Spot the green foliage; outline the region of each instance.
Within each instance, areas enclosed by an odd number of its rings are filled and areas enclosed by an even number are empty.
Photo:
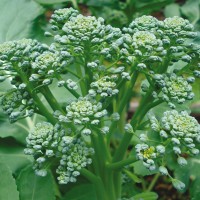
[[[148,200],[154,200],[158,199],[158,195],[156,193],[152,192],[147,192],[143,193],[136,195],[129,200],[141,200],[139,199]]]
[[[3,163],[8,166],[12,171],[14,173],[16,172],[27,165],[31,163],[32,159],[32,158],[25,155],[24,154],[23,149],[25,149],[21,146],[19,146],[10,142],[11,146],[8,146],[4,144],[3,143],[1,140],[0,155],[1,163]],[[4,141],[5,144],[6,142],[6,140],[2,140]]]
[[[54,4],[61,3],[69,1],[72,1],[70,0],[34,0],[38,3],[43,4]]]
[[[29,199],[36,200],[56,200],[55,195],[53,182],[53,178],[51,174],[50,173],[44,178],[36,176],[35,175],[32,169],[32,167],[25,167],[20,173],[17,179],[17,186],[19,191],[20,197],[21,200],[25,200]]]
[[[26,1],[27,0],[19,0],[17,3],[17,7],[15,1],[11,1],[3,0],[0,3],[1,11],[0,18],[1,22],[0,27],[1,31],[0,36],[0,42],[8,41],[11,40],[16,39],[20,39],[28,36],[33,20],[37,18],[43,11],[43,9],[41,6],[30,0]],[[9,14],[8,16],[8,12],[9,10]]]
[[[1,89],[3,110],[7,113],[11,122],[17,122],[12,125],[8,125],[8,121],[1,117],[1,141],[0,156],[3,173],[7,174],[13,191],[23,200],[30,199],[75,199],[86,199],[113,200],[117,198],[153,200],[158,198],[156,194],[151,192],[141,193],[140,183],[145,191],[145,176],[157,174],[167,175],[175,188],[185,190],[190,188],[190,197],[198,200],[199,192],[198,170],[199,157],[193,158],[192,153],[198,153],[199,146],[195,143],[185,144],[181,131],[189,135],[186,140],[190,141],[198,137],[197,123],[183,110],[190,112],[189,105],[199,100],[199,82],[200,72],[198,66],[199,52],[198,39],[189,21],[173,16],[182,16],[189,19],[198,29],[199,15],[199,1],[188,1],[182,6],[169,0],[149,1],[127,1],[123,3],[117,0],[111,1],[78,1],[50,0],[25,1],[19,0],[19,7],[15,7],[14,1],[4,2],[0,16],[3,20],[0,41],[21,40],[2,44],[0,51],[1,69],[0,80],[4,82]],[[124,129],[126,107],[133,95],[132,90],[137,79],[139,73],[146,78],[141,87],[143,96],[139,107],[128,125]],[[50,26],[46,25],[48,9],[58,8],[72,5],[78,9],[82,2],[92,14],[106,19],[84,16],[72,9],[56,10],[50,21]],[[164,13],[167,18],[164,22],[148,16],[138,17],[161,9],[167,4]],[[155,121],[146,117],[149,111],[152,118],[154,114],[160,128],[164,129],[168,138],[160,138],[158,129],[155,130]],[[44,45],[34,40],[21,39],[24,37],[32,37],[50,45]],[[28,144],[25,153],[33,155],[34,159],[23,154],[24,144]],[[163,114],[169,112],[169,122],[163,121]],[[34,165],[34,169],[37,175],[48,175],[42,178],[35,175],[29,164]],[[67,187],[58,185],[54,180],[57,176],[59,183],[64,184],[68,183]],[[9,17],[5,17],[5,11],[12,7]],[[121,185],[121,171],[125,172],[125,178]],[[48,40],[43,38],[43,30],[47,31]],[[178,111],[173,119],[171,108]],[[48,122],[50,129],[46,128],[44,120]],[[15,19],[11,26],[8,25],[15,15]],[[35,122],[42,124],[43,129],[36,129],[40,126]],[[178,154],[178,159],[173,155],[172,151]],[[17,178],[17,187],[12,174]],[[175,121],[182,127],[177,129]],[[149,184],[148,191],[154,186]],[[4,195],[5,191],[0,191],[0,195]],[[122,30],[115,28],[125,26]],[[27,137],[28,129],[32,130]],[[37,116],[39,115],[43,116],[40,120]],[[137,143],[142,143],[135,149]],[[85,178],[92,183],[85,182]],[[123,193],[119,192],[123,186]],[[55,127],[60,127],[59,132]],[[133,148],[130,154],[129,148]],[[52,174],[46,172],[52,170]]]
[[[68,192],[67,193],[63,198],[62,200],[69,200],[67,199],[74,200],[87,200],[89,199],[96,200],[96,196],[94,188],[92,184],[81,184],[83,185],[79,185],[74,187]]]
[[[17,191],[17,187],[15,183],[15,180],[12,175],[12,171],[9,168],[9,167],[2,163],[0,163],[0,175],[1,179],[0,184],[0,199],[9,200],[19,200],[19,192]]]
[[[165,8],[164,13],[166,17],[180,16],[181,15],[180,11],[180,7],[179,4],[173,3],[174,4],[167,5]]]

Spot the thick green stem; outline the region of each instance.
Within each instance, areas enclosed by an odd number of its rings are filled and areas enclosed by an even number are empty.
[[[117,149],[115,154],[113,158],[113,162],[119,161],[123,159],[125,155],[129,144],[133,135],[133,133],[127,132],[125,132],[125,133],[118,148]]]
[[[44,105],[40,99],[37,95],[37,94],[34,89],[34,87],[28,79],[27,80],[26,74],[25,74],[19,69],[17,68],[19,67],[15,67],[15,69],[18,73],[20,76],[20,77],[25,84],[26,84],[26,87],[29,93],[32,97],[38,108],[40,113],[45,117],[49,120],[48,121],[52,123],[52,124],[56,124],[57,122],[57,121]]]
[[[87,90],[85,82],[84,83],[83,79],[80,80],[80,85],[81,91],[83,96],[87,95]],[[77,64],[76,67],[77,74],[78,74],[83,78],[85,76],[82,71],[82,67]]]
[[[126,93],[125,93],[120,101],[119,108],[118,106],[117,112],[121,115],[127,104],[131,98],[132,96],[132,91],[137,79],[139,72],[136,71],[132,76],[130,83],[128,85]],[[127,134],[125,133],[126,136],[124,137],[123,138],[121,143],[114,156],[113,161],[117,161],[122,160],[127,150],[127,148],[131,138],[132,138],[132,134]],[[121,194],[121,172],[114,172],[113,177],[114,177],[115,189],[116,197],[119,198],[120,198]],[[111,136],[111,134],[117,126],[118,122],[113,122],[110,128],[110,133],[107,138],[108,146],[109,147]]]
[[[128,102],[132,96],[132,91],[135,84],[137,80],[139,74],[140,73],[136,71],[132,76],[131,82],[129,83],[128,88],[126,92],[123,96],[122,100],[120,100],[120,103],[117,111],[121,116],[121,114]],[[114,121],[111,125],[110,129],[110,133],[107,138],[108,146],[110,143],[111,135],[117,126],[118,122]]]
[[[120,162],[109,163],[108,162],[107,167],[113,170],[121,170],[121,168],[122,168],[137,161],[138,160],[134,157],[130,157],[124,160],[118,161]]]
[[[147,189],[148,192],[150,192],[154,187],[160,175],[158,172],[154,177],[149,186]]]
[[[94,184],[97,197],[98,200],[108,200],[110,199],[104,198],[106,197],[106,193],[104,187],[104,186],[101,180],[98,176],[96,176],[92,173],[86,169],[85,170],[84,168],[80,170],[81,174],[91,182]]]
[[[126,132],[113,158],[113,162],[119,161],[123,159],[126,153],[128,146],[133,135],[133,133],[130,133]],[[118,198],[121,196],[121,173],[122,172],[118,171],[114,173],[114,177],[116,194]],[[114,164],[114,163],[113,163],[110,165]],[[114,166],[116,165],[116,162],[115,165]]]
[[[139,73],[137,70],[132,76],[131,81],[128,86],[127,89],[126,93],[124,94],[122,99],[120,100],[120,104],[118,109],[118,113],[121,113],[124,109],[124,108],[127,104],[127,102],[129,102],[133,94],[133,88],[136,82],[137,78],[139,74]]]
[[[55,111],[57,110],[64,114],[65,114],[63,109],[61,108],[59,104],[50,90],[48,86],[45,86],[40,89],[40,90],[43,95],[53,110]]]
[[[92,143],[95,150],[95,155],[93,158],[93,163],[95,170],[96,175],[100,177],[105,187],[107,199],[110,200],[116,200],[115,196],[114,187],[113,177],[113,173],[110,169],[106,168],[106,163],[109,162],[109,156],[108,156],[106,147],[104,139],[101,134],[102,133],[96,134],[94,133],[91,137]],[[104,200],[103,198],[102,200]]]

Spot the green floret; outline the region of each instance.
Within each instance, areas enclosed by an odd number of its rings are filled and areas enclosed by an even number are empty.
[[[32,116],[34,112],[35,107],[33,103],[33,99],[30,96],[28,92],[24,90],[12,89],[10,90],[9,90],[3,95],[2,96],[0,103],[3,109],[4,113],[6,113],[9,117],[9,119],[11,123],[16,122],[16,121],[28,116]]]
[[[155,141],[153,145],[152,143],[155,139],[151,131],[150,134],[146,135],[147,139],[146,138],[145,143],[150,143],[152,148],[155,146],[156,151],[156,155],[161,154],[162,158],[162,164],[168,155],[164,152],[167,150],[167,152],[173,152],[177,157],[177,163],[181,166],[187,165],[187,159],[181,156],[186,154],[195,155],[199,154],[199,150],[196,147],[196,143],[200,143],[200,126],[195,118],[190,116],[186,111],[179,112],[175,110],[171,110],[163,113],[162,117],[157,118],[151,113],[149,116],[151,127],[156,133],[156,138],[158,138],[158,134],[160,135],[160,139]],[[139,159],[144,161],[142,163],[149,167],[144,163],[146,155],[146,159],[150,159],[151,152],[148,144],[140,144],[136,149],[137,154]],[[164,175],[168,175],[172,180],[173,178],[169,174],[167,170],[164,166],[160,166],[159,171]],[[176,189],[179,189],[179,186],[173,183],[174,180],[171,181]],[[157,159],[157,164],[160,165],[159,159]],[[180,187],[184,187],[182,182]]]
[[[178,111],[174,110],[170,111],[166,111],[164,114],[164,115],[161,120],[162,121],[162,125],[164,129],[164,130],[169,131],[169,132],[172,136],[189,137],[193,138],[193,139],[197,138],[200,134],[200,126],[195,118],[188,115],[189,114],[185,111],[178,113]]]
[[[20,39],[22,40],[15,41],[11,41],[5,42],[1,44],[0,45],[0,55],[8,55],[13,54],[18,50],[25,50],[30,47],[33,47],[37,42],[35,40],[29,39]]]
[[[65,8],[63,9],[59,9],[54,11],[53,15],[51,17],[50,23],[56,25],[64,25],[64,23],[65,23],[72,17],[74,17],[78,15],[78,11],[72,8]],[[52,27],[53,29],[56,27]]]
[[[167,101],[168,102],[172,101],[182,104],[180,103],[184,103],[186,100],[190,100],[193,99],[194,95],[194,94],[192,91],[192,87],[188,81],[189,80],[187,80],[181,76],[177,76],[176,74],[172,73],[173,74],[168,74],[163,76],[161,75],[155,75],[155,77],[157,84],[161,87],[163,94],[162,96],[163,100]]]
[[[153,158],[154,160],[157,156],[156,153],[155,148],[146,144],[138,144],[135,146],[137,157],[138,159],[143,161],[143,165],[146,167],[150,170],[154,170],[156,168]]]
[[[27,146],[30,150],[31,149],[36,152],[39,150],[39,151],[44,147],[49,146],[53,139],[54,129],[53,125],[47,122],[42,122],[44,123],[37,123],[34,129],[29,134],[26,140],[27,142]]]
[[[9,41],[10,42],[6,42],[2,44],[0,44],[0,55],[9,55],[13,53],[14,52],[15,44],[13,42]]]
[[[45,67],[51,66],[55,61],[56,63],[56,59],[58,55],[54,54],[56,53],[48,52],[44,52],[43,54],[39,55],[36,59],[37,64],[40,66],[47,66]]]
[[[52,158],[58,157],[59,160],[60,154],[59,145],[65,146],[63,145],[66,144],[62,141],[65,135],[65,131],[62,129],[60,125],[56,125],[54,126],[51,124],[47,122],[43,122],[41,123],[37,123],[35,127],[29,134],[26,139],[27,143],[27,147],[28,148],[24,149],[24,153],[28,155],[33,155],[35,160],[33,168],[34,168],[36,174],[40,176],[46,176],[49,164],[51,163]]]
[[[79,15],[75,15],[70,17],[63,26],[62,29],[62,34],[60,33],[56,35],[55,34],[54,40],[58,43],[64,45],[74,44],[73,53],[77,53],[78,52],[80,53],[84,50],[80,47],[83,46],[93,46],[97,45],[102,46],[99,51],[103,48],[105,48],[105,46],[104,42],[109,43],[121,37],[121,33],[120,29],[116,28],[111,27],[113,26],[108,25],[104,25],[104,19],[102,18],[98,18],[91,16],[84,16],[80,14]],[[94,54],[98,49],[99,48],[96,48],[92,50]]]
[[[33,167],[37,176],[46,176],[48,168],[53,164],[55,168],[58,175],[58,179],[60,184],[66,184],[70,182],[75,182],[78,175],[80,175],[80,170],[88,165],[92,163],[92,159],[90,158],[94,153],[93,148],[88,148],[83,140],[75,138],[71,136],[67,136],[65,132],[60,125],[56,124],[55,126],[47,122],[38,123],[34,129],[34,130],[30,132],[27,138],[27,148],[24,150],[25,154],[32,155],[34,156],[34,165]]]
[[[101,31],[104,35],[103,31],[104,32],[103,28],[105,28],[103,24],[104,24],[104,20],[101,18],[96,19],[95,17],[89,16],[86,17],[80,14],[77,16],[72,18],[64,24],[63,28],[61,29],[67,34],[61,38],[62,43],[65,39],[67,44],[67,42],[85,42],[97,37],[100,37],[99,32]]]
[[[76,126],[80,125],[83,126],[81,133],[86,134],[86,135],[91,134],[91,126],[99,124],[101,119],[108,114],[106,110],[102,110],[102,105],[99,101],[98,103],[95,101],[87,97],[82,97],[75,101],[73,102],[69,105],[66,108],[67,113],[66,116],[60,114],[58,118],[60,122],[69,123],[73,122]]]
[[[48,49],[48,46],[44,44],[41,44],[35,40],[29,39],[23,39],[16,41],[6,42],[2,44],[0,44],[0,53],[1,69],[2,69],[8,72],[8,74],[11,72],[16,72],[16,68],[23,68],[23,73],[28,73],[27,76],[29,76],[30,70],[31,62],[34,61],[37,56]]]
[[[144,15],[144,16],[139,17],[134,20],[130,25],[129,27],[132,28],[136,28],[140,30],[147,30],[157,26],[158,25],[158,21],[155,17],[151,16]]]
[[[178,159],[177,160],[178,164],[183,165],[187,164],[187,161],[183,159],[185,158],[180,157],[181,153],[186,153],[186,154],[190,153],[193,155],[199,154],[199,150],[195,148],[196,144],[200,142],[200,126],[195,118],[188,115],[187,111],[183,111],[179,112],[175,110],[170,110],[172,111],[168,111],[164,112],[163,116],[160,120],[160,121],[155,118],[155,116],[149,116],[151,125],[153,130],[159,133],[161,137],[164,144],[169,144],[170,141],[171,145],[172,146],[170,146],[175,154],[178,155]],[[156,125],[159,128],[155,128],[155,119],[157,120]]]
[[[118,93],[119,92],[117,88],[116,90],[116,84],[111,77],[107,76],[105,76],[96,81],[91,83],[90,85],[92,89],[90,90],[89,91],[90,95],[92,96],[96,96],[96,94],[100,94],[103,97],[112,96]]]
[[[94,152],[93,148],[88,148],[84,143],[84,142],[79,139],[76,140],[75,140],[69,145],[66,153],[67,153],[66,155],[64,151],[59,165],[56,171],[57,174],[59,174],[58,179],[59,183],[62,184],[66,184],[70,182],[76,182],[77,178],[80,174],[80,170],[88,165],[89,165],[92,163],[92,159],[90,158],[94,153]]]
[[[173,16],[175,17],[166,18],[164,21],[164,26],[167,28],[173,29],[176,28],[183,28],[187,25],[190,24],[188,20],[182,18],[177,16]]]
[[[50,135],[52,135],[53,131],[53,125],[49,123],[45,122],[41,123],[38,123],[35,128],[30,134],[30,138],[33,138],[31,137],[36,138],[34,137],[38,138],[40,137],[42,138],[46,138]]]
[[[147,31],[140,31],[136,32],[133,36],[133,42],[135,42],[138,46],[153,45],[153,46],[157,44],[158,42],[155,35],[154,34]]]
[[[81,33],[78,34],[84,33],[86,35],[90,33],[91,34],[93,30],[98,29],[98,27],[102,25],[104,22],[103,18],[96,19],[96,17],[90,16],[88,16],[86,17],[80,14],[78,16],[71,19],[70,21],[66,22],[64,26],[63,25],[63,30],[68,33],[70,31],[75,33],[76,31]]]

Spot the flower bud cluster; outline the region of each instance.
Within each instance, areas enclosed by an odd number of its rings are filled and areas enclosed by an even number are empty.
[[[143,165],[148,169],[151,171],[156,169],[156,162],[155,162],[158,158],[163,156],[165,152],[165,147],[162,145],[158,145],[154,147],[155,146],[150,146],[147,144],[146,144],[148,137],[146,135],[142,134],[140,136],[140,140],[146,143],[138,144],[137,144],[135,148],[136,150],[136,154],[138,159],[143,161]]]
[[[160,26],[165,29],[165,34],[166,34],[172,37],[179,37],[177,36],[186,37],[192,37],[194,33],[194,37],[195,35],[195,33],[191,32],[193,29],[193,25],[187,20],[177,16],[173,16],[175,17],[166,18],[163,22],[164,23],[160,23]]]
[[[90,97],[81,97],[76,101],[74,101],[66,107],[67,114],[65,115],[67,116],[61,115],[60,116],[59,114],[58,119],[60,122],[69,123],[73,122],[73,124],[77,126],[79,125],[83,126],[83,128],[81,132],[83,134],[88,135],[92,133],[91,128],[92,125],[98,125],[103,117],[107,115],[107,111],[102,109],[102,103],[98,102],[98,104],[95,100],[88,98]]]
[[[185,38],[189,37],[194,37],[196,34],[193,32],[192,31],[194,27],[193,26],[189,21],[180,17],[176,16],[167,18],[163,21],[160,21],[155,18],[156,17],[148,16],[144,15],[144,16],[137,18],[132,22],[130,24],[128,28],[124,28],[124,31],[129,33],[133,33],[137,31],[150,31],[155,33],[163,38],[167,38],[170,40],[179,37],[185,37]]]
[[[96,96],[98,94],[103,97],[108,97],[106,96],[110,97],[117,94],[119,91],[120,90],[116,89],[116,82],[115,84],[116,77],[104,76],[103,77],[94,82],[93,81],[90,85],[91,89],[89,90],[89,94],[92,96]]]
[[[135,147],[136,151],[136,154],[138,159],[143,161],[143,165],[146,167],[150,170],[154,170],[156,167],[153,159],[155,159],[157,157],[155,148],[151,146],[150,148],[149,145],[145,144],[137,144]]]
[[[195,118],[188,115],[186,111],[179,112],[175,110],[171,110],[163,113],[163,115],[160,120],[155,117],[155,115],[149,114],[150,123],[152,128],[154,132],[150,132],[150,134],[143,134],[145,133],[140,134],[139,138],[142,143],[136,145],[136,154],[138,159],[143,161],[143,165],[150,170],[154,170],[158,167],[159,172],[163,175],[169,176],[171,180],[174,187],[178,190],[184,190],[185,184],[178,180],[171,177],[167,169],[164,165],[164,161],[166,156],[167,156],[167,152],[173,152],[177,157],[177,163],[181,166],[187,165],[187,159],[182,156],[187,154],[194,155],[199,154],[199,150],[196,147],[196,143],[200,143],[200,126]]]
[[[52,15],[52,19],[49,21],[52,25],[52,30],[55,31],[54,36],[54,40],[58,46],[60,46],[62,49],[69,50],[71,54],[76,55],[84,55],[88,54],[92,55],[97,58],[98,58],[100,54],[106,58],[111,60],[112,56],[111,51],[116,52],[117,45],[112,44],[121,37],[122,34],[120,28],[113,28],[112,26],[104,24],[104,18],[98,18],[91,16],[85,16],[78,14],[76,10],[65,8],[67,9],[61,9],[57,11]],[[51,32],[46,35],[52,36]]]
[[[27,148],[24,150],[25,154],[34,156],[34,169],[36,174],[40,176],[46,176],[48,168],[54,160],[54,166],[57,166],[56,172],[58,175],[58,180],[60,184],[66,184],[70,182],[75,182],[78,175],[80,175],[80,170],[93,162],[90,156],[95,153],[93,149],[86,146],[85,142],[72,136],[67,136],[65,131],[61,126],[57,124],[54,126],[46,121],[42,123],[38,123],[33,131],[30,132],[26,140],[27,142]]]
[[[137,18],[133,21],[130,23],[129,28],[124,28],[124,31],[132,33],[134,31],[140,30],[143,31],[147,31],[148,29],[148,31],[157,27],[159,23],[159,22],[155,17],[151,16],[144,15],[142,16]]]
[[[199,150],[196,147],[196,143],[200,143],[200,126],[195,118],[188,115],[187,111],[183,111],[179,112],[175,110],[170,110],[172,111],[168,111],[164,112],[163,116],[159,122],[155,117],[156,116],[149,116],[152,129],[158,133],[164,142],[164,144],[170,144],[172,147],[173,152],[177,155],[178,155],[178,159],[177,160],[178,164],[183,165],[187,164],[187,161],[182,157],[181,156],[182,153],[188,153],[188,152],[192,155],[194,155],[199,154]]]
[[[145,70],[146,66],[154,71],[158,70],[156,68],[160,63],[164,63],[164,59],[173,62],[177,62],[181,60],[187,63],[192,63],[192,61],[199,58],[199,52],[198,54],[200,48],[191,43],[191,40],[189,41],[190,38],[196,37],[196,32],[193,32],[193,25],[189,23],[189,21],[179,17],[166,18],[164,21],[158,21],[155,17],[149,16],[144,16],[137,18],[132,22],[130,23],[129,27],[122,29],[125,33],[122,37],[122,42],[120,45],[122,58],[124,56],[124,60],[129,63],[134,63],[136,59],[139,63],[138,70]]]
[[[169,103],[169,105],[175,107],[173,103],[174,102],[176,102],[180,104],[184,103],[187,100],[192,100],[194,96],[194,94],[192,91],[192,87],[190,84],[190,80],[187,80],[181,76],[178,76],[174,73],[170,74],[166,74],[162,75],[160,74],[156,74],[155,73],[154,78],[157,84],[160,88],[162,92],[161,97],[163,100]]]
[[[20,39],[22,40],[15,41],[11,41],[0,44],[0,54],[1,68],[5,69],[6,70],[14,70],[10,63],[16,63],[20,64],[17,66],[23,68],[29,66],[30,62],[30,60],[34,60],[38,55],[47,49],[48,49],[48,46],[47,45],[38,43],[36,40],[26,39]]]
[[[62,17],[62,22],[66,23],[63,23],[62,30],[65,35],[60,35],[60,39],[57,34],[54,38],[62,43],[62,44],[75,43],[80,42],[78,43],[90,41],[95,44],[100,44],[101,42],[108,41],[108,42],[114,38],[115,37],[121,34],[121,33],[120,29],[115,28],[115,29],[110,26],[108,26],[104,25],[104,19],[102,18],[98,18],[91,16],[84,16],[80,14],[77,14],[77,11],[71,8],[69,9],[61,9],[56,12],[62,12],[64,17]],[[60,23],[60,21],[56,21],[58,18],[56,13],[52,15],[53,19],[51,22],[55,23],[53,24]]]
[[[139,30],[130,34],[127,33],[122,36],[122,41],[123,41],[120,46],[120,58],[129,64],[133,63],[136,59],[138,61],[137,68],[139,70],[144,70],[149,65],[149,61],[151,63],[158,63],[162,62],[162,57],[166,55],[166,51],[163,47],[163,43],[161,39],[155,34],[152,32],[143,30]]]
[[[63,25],[67,22],[66,21],[70,20],[70,18],[75,17],[78,15],[78,11],[72,8],[63,8],[65,9],[61,9],[55,10],[51,17],[50,23],[51,25],[52,30],[56,31],[60,29],[62,29]]]
[[[71,56],[69,52],[65,51],[58,51],[54,49],[52,50],[45,51],[37,57],[36,57],[35,61],[31,64],[33,71],[33,72],[30,77],[29,80],[33,82],[39,81],[40,83],[44,85],[48,85],[52,83],[54,77],[55,78],[56,77],[56,73],[61,73],[69,63],[70,61],[70,59],[69,59]],[[51,48],[52,47],[48,48],[51,49]]]
[[[30,97],[28,92],[23,90],[22,88],[21,90],[15,89],[10,89],[12,90],[8,90],[4,95],[2,95],[0,103],[4,112],[9,116],[9,119],[11,123],[13,123],[20,119],[21,119],[28,116],[32,116],[34,113],[34,106],[33,99]]]
[[[24,83],[21,78],[22,76],[26,76],[26,78],[30,79],[35,80],[39,78],[39,75],[34,72],[34,64],[32,67],[32,65],[37,58],[41,56],[43,52],[47,51],[49,47],[47,45],[38,43],[36,40],[26,39],[22,39],[17,41],[6,42],[2,44],[0,44],[0,70],[4,70],[4,75],[2,78],[2,80],[4,76],[4,80],[8,77],[12,77],[12,79],[11,84],[18,88],[20,84],[20,89],[22,88]],[[42,71],[41,69],[40,72]]]
[[[46,176],[47,172],[47,167],[49,160],[57,154],[57,148],[60,141],[60,137],[64,136],[65,132],[59,130],[60,128],[59,126],[55,126],[55,127],[51,124],[47,122],[43,122],[41,123],[37,123],[33,131],[31,131],[26,139],[27,144],[27,148],[25,150],[24,148],[24,153],[28,155],[33,155],[35,160],[34,169],[37,175],[42,176]]]
[[[89,148],[85,146],[84,142],[79,139],[75,140],[74,139],[73,143],[68,144],[62,151],[63,154],[61,158],[60,163],[56,171],[59,174],[58,179],[59,183],[62,184],[66,184],[70,182],[76,182],[77,178],[80,174],[80,170],[88,165],[89,165],[92,163],[92,159],[90,158],[94,153],[94,152],[93,148]]]

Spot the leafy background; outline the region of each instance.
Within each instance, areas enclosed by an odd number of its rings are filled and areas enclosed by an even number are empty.
[[[107,23],[109,23],[116,27],[122,27],[127,25],[136,17],[146,14],[150,14],[160,19],[164,19],[165,17],[180,16],[188,19],[194,25],[196,30],[200,31],[200,4],[200,0],[178,0],[180,1],[171,0],[80,0],[16,0],[0,0],[0,43],[6,41],[20,39],[25,37],[36,39],[44,43],[50,43],[51,39],[44,37],[43,32],[49,29],[48,21],[54,9],[72,6],[80,11],[83,15],[92,15],[105,18]],[[53,175],[50,171],[48,176],[44,178],[36,177],[31,167],[32,158],[23,154],[23,150],[25,146],[25,139],[29,131],[39,119],[37,115],[30,119],[22,120],[15,124],[10,125],[4,114],[0,111],[0,199],[5,200],[54,200],[58,199],[65,200],[95,200],[96,198],[92,185],[82,178],[73,187],[67,186],[58,187]],[[199,200],[200,196],[200,157],[188,158],[188,166],[180,168],[169,155],[168,166],[174,173],[176,177],[186,183],[185,194],[177,197],[184,200],[190,198],[194,200]],[[131,174],[127,174],[131,180],[130,184],[127,184],[124,190],[125,193],[131,193],[135,187],[132,200],[142,199],[151,200],[157,199],[157,194],[150,192],[139,194],[140,190],[136,189],[138,185],[146,186],[142,175],[149,174],[138,162],[133,166],[136,175]],[[200,108],[198,100],[200,99],[200,85],[198,82],[194,87],[196,97],[191,106],[192,114],[199,118]],[[0,88],[0,94],[5,87],[10,87],[6,82]],[[167,197],[161,197],[158,199],[173,199],[171,194]],[[198,36],[195,42],[200,43],[200,33],[198,31]],[[159,179],[159,182],[167,184],[167,180]],[[153,177],[149,176],[145,181],[151,181]],[[157,109],[158,115],[163,109]],[[157,190],[155,186],[153,189]]]

